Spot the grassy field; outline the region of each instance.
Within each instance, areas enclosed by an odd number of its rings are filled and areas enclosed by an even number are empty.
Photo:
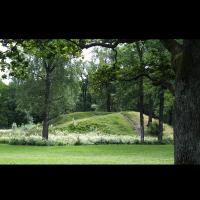
[[[0,144],[0,164],[173,164],[173,145],[116,145],[92,145],[70,146],[24,146],[16,145]]]

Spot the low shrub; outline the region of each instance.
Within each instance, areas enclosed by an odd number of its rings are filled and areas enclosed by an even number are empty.
[[[147,129],[146,132],[148,135],[154,136],[158,136],[159,134],[159,126],[158,122],[154,122],[150,123],[150,124]]]
[[[68,126],[68,130],[74,132],[84,132],[82,133],[96,131],[100,130],[105,133],[110,133],[110,131],[108,127],[104,124],[88,121],[80,121],[82,122],[72,123]]]
[[[57,130],[56,134],[49,133],[49,139],[47,140],[42,139],[41,135],[16,134],[8,133],[5,134],[0,136],[0,143],[16,145],[28,145],[47,146],[53,146],[72,145],[76,145],[109,144],[141,144],[140,141],[140,137],[138,136],[118,135],[104,134],[96,131],[82,134],[80,133],[65,133]],[[143,144],[160,144],[157,139],[157,138],[150,136],[145,136],[145,140]],[[164,137],[163,140],[162,144],[173,144],[173,138],[171,137]]]

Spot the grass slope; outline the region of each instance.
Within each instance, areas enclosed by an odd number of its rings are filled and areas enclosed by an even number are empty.
[[[44,146],[40,147],[36,146],[15,146],[4,144],[0,144],[0,164],[173,164],[173,145],[95,145],[73,146],[50,146]]]
[[[139,112],[136,112],[132,111],[130,112],[123,112],[123,114],[127,115],[132,121],[133,123],[137,125],[138,123],[139,125]],[[165,136],[171,136],[173,134],[173,130],[171,126],[167,124],[164,123],[163,126],[164,127],[163,134]],[[144,115],[144,121],[145,129],[147,128],[148,118],[148,116],[146,115]],[[157,119],[153,119],[153,123],[155,121],[159,122],[158,121]]]
[[[50,125],[51,124],[57,125],[69,122],[72,122],[73,119],[78,120],[86,118],[88,118],[101,115],[106,115],[111,113],[105,112],[75,112],[73,113],[72,113],[61,115],[58,117],[50,121]]]
[[[123,113],[117,112],[113,113],[103,112],[78,112],[76,113],[72,113],[65,115],[63,115],[53,121],[51,121],[51,125],[52,123],[56,129],[64,131],[72,132],[76,132],[83,133],[93,131],[98,131],[104,133],[120,135],[138,135],[137,131],[134,128],[133,124],[137,126],[138,124],[139,126],[139,113],[137,112],[121,112]],[[166,124],[164,124],[164,136],[172,136],[173,131],[172,127]],[[146,126],[148,120],[148,116],[144,115],[144,120]],[[132,122],[133,123],[128,122],[128,120],[124,117],[127,116]]]

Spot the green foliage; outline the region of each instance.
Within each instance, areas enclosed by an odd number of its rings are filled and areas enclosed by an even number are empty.
[[[107,109],[108,98],[111,98],[110,99],[109,103],[112,111],[115,111],[114,99],[115,91],[115,86],[114,82],[116,78],[116,66],[114,66],[114,62],[113,53],[111,50],[104,50],[99,48],[95,50],[95,55],[96,61],[92,63],[91,62],[92,69],[88,72],[90,87],[90,92],[93,98],[94,102],[98,104],[98,107],[99,111],[108,111]]]
[[[54,146],[75,145],[89,145],[112,144],[140,144],[140,142],[139,137],[130,136],[124,135],[100,134],[97,132],[89,132],[91,133],[83,134],[78,134],[56,135],[51,135],[49,136],[49,140],[45,140],[43,139],[38,135],[39,136],[27,135],[8,135],[8,133],[3,136],[0,137],[0,143],[3,144],[19,145],[44,146]],[[143,144],[159,144],[157,140],[157,139],[148,136]],[[173,140],[170,138],[164,138],[162,144],[173,144]]]
[[[16,98],[17,94],[16,88],[11,84],[10,86],[7,86],[1,82],[0,83],[0,128],[10,128],[14,122],[18,125],[20,125],[23,123],[28,123],[28,118],[27,113],[26,113],[22,111],[17,108],[17,102]]]
[[[58,60],[53,63],[56,67],[51,76],[51,81],[50,104],[50,119],[56,117],[61,114],[68,112],[66,111],[71,111],[75,110],[77,98],[79,92],[79,88],[78,81],[76,77],[76,73],[70,65],[70,63],[67,63],[61,60]],[[18,108],[22,110],[27,111],[32,115],[35,123],[41,122],[42,121],[44,102],[44,96],[45,80],[42,63],[36,57],[31,64],[29,68],[30,72],[30,76],[26,81],[20,82],[15,81],[17,89],[17,94]]]
[[[151,123],[150,123],[148,127],[146,132],[147,132],[148,135],[157,136],[158,136],[159,132],[159,124],[157,122],[153,122]]]
[[[107,128],[106,125],[102,123],[93,122],[87,121],[81,121],[83,122],[78,122],[76,125],[72,123],[70,124],[69,125],[67,128],[70,132],[88,132],[100,130],[104,132],[109,132],[108,126]]]
[[[94,40],[89,39],[85,40],[72,39],[71,41],[64,39],[29,39],[25,40],[1,39],[0,42],[7,48],[5,52],[0,52],[0,68],[4,73],[7,68],[13,77],[13,83],[7,87],[1,84],[0,91],[0,128],[10,127],[14,121],[19,125],[29,122],[31,117],[35,123],[42,122],[44,111],[44,101],[45,81],[48,69],[50,69],[50,96],[49,117],[54,125],[61,130],[68,131],[83,132],[94,131],[98,130],[108,134],[133,134],[132,128],[125,123],[120,114],[113,115],[111,120],[108,116],[98,116],[91,114],[87,114],[88,118],[82,114],[74,114],[74,119],[76,123],[72,123],[71,115],[67,117],[66,113],[77,111],[105,111],[110,98],[111,111],[138,111],[138,103],[139,93],[137,76],[142,73],[149,75],[154,81],[144,77],[144,113],[148,115],[150,100],[153,100],[153,116],[158,118],[159,105],[158,90],[162,81],[169,81],[173,86],[175,79],[175,75],[174,70],[171,65],[171,57],[169,53],[161,44],[158,40],[149,40],[144,42],[140,41],[136,43],[119,45],[114,50],[105,48],[95,48],[92,62],[85,62],[80,58],[81,50],[74,43],[85,44],[92,42],[109,42],[113,43],[117,39],[101,40],[100,39]],[[171,122],[174,100],[174,96],[166,89],[165,93],[164,122]],[[142,61],[138,48],[142,51]],[[34,131],[34,128],[27,132]]]

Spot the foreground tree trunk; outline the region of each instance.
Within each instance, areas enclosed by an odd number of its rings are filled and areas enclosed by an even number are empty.
[[[177,76],[176,80],[175,103],[175,118],[174,131],[175,153],[175,164],[200,164],[200,40],[185,40],[182,53],[181,58],[177,64]]]
[[[145,142],[144,141],[144,118],[143,114],[144,108],[144,101],[143,103],[144,99],[144,94],[143,81],[143,77],[141,77],[139,83],[139,93],[140,93],[139,97],[139,101],[140,117],[140,127],[141,139],[141,143]]]
[[[164,104],[164,90],[165,89],[161,88],[160,92],[160,96],[159,111],[159,130],[158,139],[159,143],[161,143],[163,138],[163,118]]]
[[[168,123],[169,125],[173,125],[173,110],[174,109],[170,110],[168,119]]]

